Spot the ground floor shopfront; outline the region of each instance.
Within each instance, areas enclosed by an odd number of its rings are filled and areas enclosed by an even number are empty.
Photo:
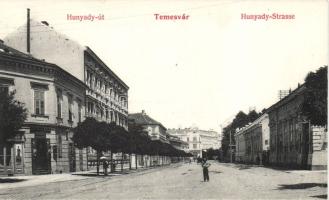
[[[85,149],[76,149],[70,138],[72,137],[72,131],[65,127],[46,125],[32,125],[30,124],[21,129],[20,134],[5,144],[0,146],[0,175],[30,175],[75,172],[87,170],[87,158]]]

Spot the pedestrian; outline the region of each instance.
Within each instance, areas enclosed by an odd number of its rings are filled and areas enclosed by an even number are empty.
[[[108,174],[108,165],[109,165],[107,160],[103,160],[103,164],[104,174],[106,177]]]
[[[209,183],[209,173],[208,168],[209,168],[211,164],[209,162],[208,163],[206,159],[204,159],[201,164],[202,168],[203,168],[203,172],[204,182],[208,181]]]

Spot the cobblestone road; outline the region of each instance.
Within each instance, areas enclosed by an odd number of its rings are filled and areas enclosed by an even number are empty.
[[[123,175],[103,177],[104,176],[97,177],[86,174],[74,175],[67,174],[39,176],[37,178],[29,177],[14,177],[14,183],[0,183],[0,199],[107,199],[322,199],[327,197],[327,171],[287,171],[277,170],[260,167],[253,167],[242,165],[224,164],[213,162],[210,168],[210,182],[202,182],[202,169],[197,163],[177,165],[151,169]],[[4,177],[0,179],[5,180]]]

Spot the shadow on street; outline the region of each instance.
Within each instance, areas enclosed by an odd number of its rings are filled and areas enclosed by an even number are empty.
[[[221,171],[217,171],[209,170],[209,172],[214,173],[223,173]]]
[[[26,181],[26,179],[22,179],[12,178],[0,178],[0,183],[14,183],[19,182]]]
[[[324,195],[318,195],[312,196],[310,197],[316,198],[327,199],[327,195],[326,194]]]
[[[327,187],[327,183],[300,183],[298,184],[284,185],[280,185],[279,190],[294,189],[306,189],[314,187]]]

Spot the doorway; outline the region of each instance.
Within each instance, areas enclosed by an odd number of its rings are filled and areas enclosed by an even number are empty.
[[[46,139],[45,134],[44,136],[37,138],[33,138],[31,139],[32,153],[32,173],[35,174],[50,174],[51,168],[51,158],[50,143],[50,139]]]
[[[75,148],[73,143],[69,143],[69,164],[70,172],[75,172],[76,170],[76,161]]]

